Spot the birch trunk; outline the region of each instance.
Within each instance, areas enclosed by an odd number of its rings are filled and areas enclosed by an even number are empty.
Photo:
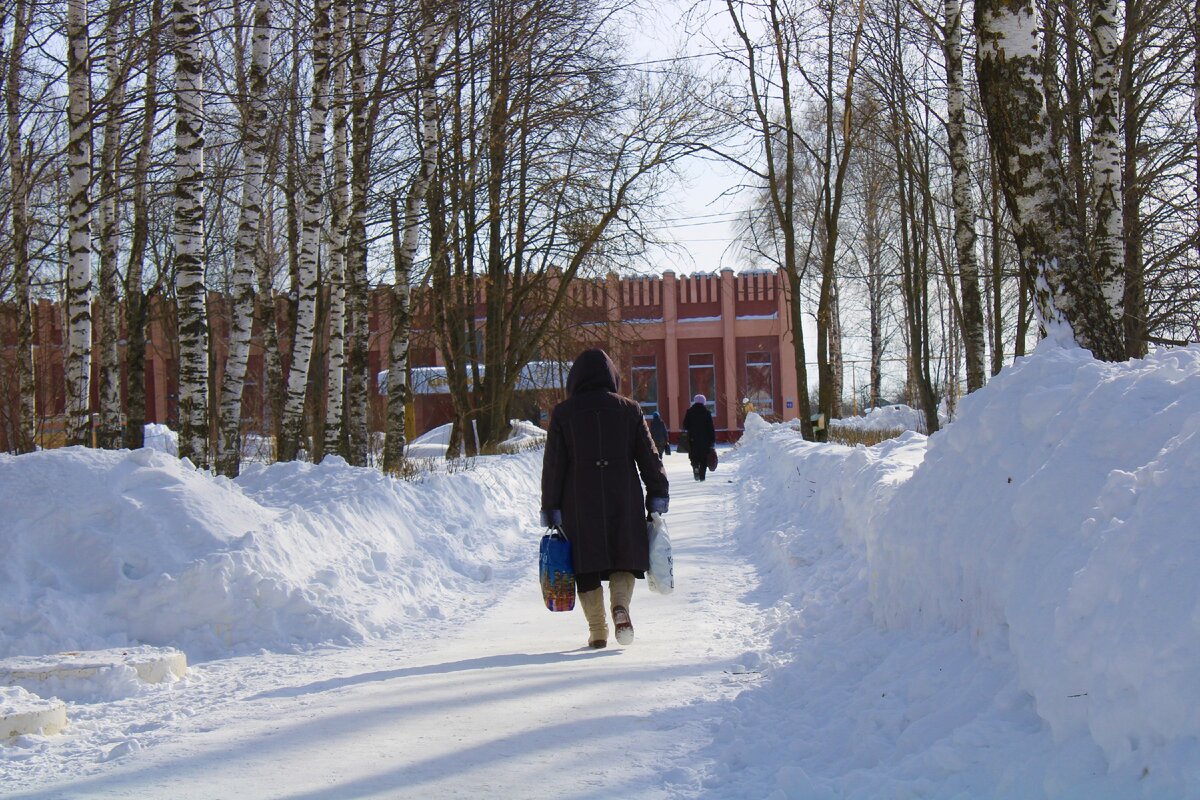
[[[367,396],[370,383],[368,372],[369,320],[368,300],[367,249],[365,222],[368,200],[370,153],[365,65],[364,53],[366,16],[364,0],[356,0],[351,22],[350,45],[350,114],[352,130],[351,197],[347,227],[346,265],[348,333],[348,371],[344,427],[347,440],[347,462],[362,467],[368,463],[368,448]]]
[[[68,336],[66,372],[68,418],[68,443],[88,446],[92,444],[90,415],[91,307],[92,283],[91,201],[89,195],[92,150],[91,141],[88,42],[88,9],[86,0],[69,0],[67,7],[68,112],[69,134],[67,149],[69,196],[68,226],[69,230],[66,305]]]
[[[976,0],[975,19],[978,36],[977,73],[990,136],[998,160],[1002,186],[1015,223],[1017,243],[1023,254],[1042,329],[1049,335],[1077,342],[1103,361],[1124,359],[1124,339],[1090,266],[1083,241],[1079,241],[1075,206],[1065,187],[1060,160],[1051,145],[1043,87],[1041,49],[1033,0]]]
[[[952,179],[952,196],[955,213],[955,241],[962,296],[960,322],[965,349],[968,393],[983,387],[985,380],[985,338],[976,243],[976,212],[973,198],[965,126],[965,92],[963,79],[962,54],[961,3],[957,0],[945,0],[946,33],[945,41],[948,93],[948,115],[946,123]]]
[[[392,211],[396,274],[396,284],[393,294],[392,334],[390,354],[387,418],[382,470],[391,473],[397,472],[403,463],[406,440],[405,413],[410,394],[407,378],[408,356],[411,335],[410,312],[410,278],[418,241],[420,214],[436,166],[437,146],[437,106],[435,70],[438,54],[446,29],[437,30],[430,0],[422,2],[422,25],[420,35],[420,58],[417,75],[421,87],[420,94],[421,133],[420,138],[420,167],[409,191],[404,210],[402,239],[399,228],[398,210],[394,196]]]
[[[1118,28],[1119,0],[1091,0],[1091,32],[1093,57],[1092,94],[1094,114],[1091,147],[1093,178],[1091,201],[1094,213],[1093,248],[1101,291],[1114,318],[1120,320],[1123,316],[1125,292],[1124,247],[1122,232],[1122,156],[1120,136],[1118,79],[1121,58],[1120,35]]]
[[[175,42],[176,162],[174,222],[176,292],[178,300],[179,376],[179,457],[191,459],[198,467],[207,467],[209,452],[209,381],[208,330],[206,314],[204,214],[204,177],[205,113],[203,101],[202,26],[197,0],[174,0],[172,13]]]
[[[320,280],[318,265],[323,204],[324,155],[328,114],[329,54],[331,31],[329,0],[316,0],[313,27],[313,76],[307,149],[305,161],[304,191],[299,262],[298,305],[282,424],[279,458],[288,462],[297,459],[305,429],[304,416],[308,379],[314,347],[317,305]]]
[[[401,222],[397,199],[393,196],[391,203],[392,234],[396,281],[391,293],[392,333],[390,343],[387,394],[387,417],[382,466],[384,472],[390,474],[398,473],[404,461],[404,450],[406,442],[405,413],[411,393],[407,380],[407,363],[411,329],[410,298],[411,258],[406,258],[405,249],[407,243],[410,218],[408,214],[416,188],[415,182],[406,205],[405,220]]]
[[[255,307],[255,280],[260,221],[262,214],[262,189],[267,146],[266,131],[269,110],[267,76],[271,52],[271,0],[256,0],[254,7],[251,61],[243,110],[243,173],[238,229],[235,244],[229,350],[222,382],[220,408],[220,441],[216,467],[220,474],[233,478],[240,473],[242,400]]]
[[[347,95],[348,17],[346,3],[340,2],[334,6],[333,21],[335,44],[333,74],[333,135],[330,246],[329,260],[330,268],[329,334],[326,414],[320,455],[333,448],[345,458],[347,451],[343,424],[345,392],[346,283],[347,219],[350,204],[347,153],[348,99]]]
[[[99,388],[99,422],[96,434],[97,447],[115,450],[122,445],[120,379],[117,260],[118,256],[120,195],[121,187],[118,171],[118,152],[120,148],[120,121],[124,111],[126,70],[122,67],[118,52],[118,26],[123,15],[122,5],[114,3],[109,7],[105,43],[105,67],[108,86],[101,158],[99,221],[101,250],[100,255],[100,285],[98,309],[101,317]]]
[[[142,125],[132,181],[132,224],[129,259],[125,280],[126,320],[127,401],[124,447],[136,449],[143,447],[146,403],[145,386],[145,350],[146,300],[143,285],[144,260],[149,236],[149,168],[158,111],[158,84],[159,40],[162,30],[162,0],[154,0],[151,4],[146,56]]]
[[[5,87],[9,162],[12,191],[12,250],[14,291],[17,302],[17,351],[19,394],[19,418],[17,422],[15,453],[29,453],[35,451],[36,415],[35,399],[36,393],[33,351],[32,302],[30,274],[29,241],[30,224],[28,211],[29,171],[22,150],[23,139],[20,121],[20,87],[25,44],[32,7],[24,0],[16,0],[13,10],[14,20]]]
[[[268,212],[265,226],[260,225],[260,239],[255,262],[259,294],[256,310],[260,329],[262,333],[265,413],[270,417],[271,429],[277,435],[282,403],[279,389],[282,385],[282,360],[279,349],[276,299],[271,273],[272,260],[269,256],[267,243],[274,240],[272,219],[274,214]]]

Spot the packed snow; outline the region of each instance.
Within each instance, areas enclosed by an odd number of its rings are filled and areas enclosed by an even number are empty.
[[[961,402],[956,420],[932,438],[910,432],[871,448],[805,443],[793,428],[749,417],[746,435],[706,483],[691,482],[685,459],[669,456],[677,591],[665,598],[638,587],[632,610],[638,634],[633,646],[587,653],[582,615],[545,612],[536,585],[538,451],[476,459],[473,468],[402,482],[339,462],[253,466],[237,482],[217,478],[159,452],[55,451],[0,460],[0,656],[147,644],[179,646],[194,665],[184,680],[70,699],[66,732],[0,743],[0,781],[18,797],[215,796],[258,791],[271,796],[595,796],[604,792],[663,798],[1200,798],[1200,529],[1200,492],[1200,348],[1173,350],[1126,364],[1100,364],[1081,351],[1047,342]]]

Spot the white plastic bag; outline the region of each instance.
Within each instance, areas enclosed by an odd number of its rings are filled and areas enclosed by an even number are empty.
[[[646,574],[649,590],[661,594],[669,594],[674,590],[673,560],[671,546],[665,522],[660,514],[653,513],[648,524],[648,530],[650,549],[650,565]]]

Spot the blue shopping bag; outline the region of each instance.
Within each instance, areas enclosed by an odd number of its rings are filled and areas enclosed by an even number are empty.
[[[569,611],[574,609],[576,592],[571,550],[571,544],[560,529],[556,528],[542,536],[540,548],[540,580],[544,602],[550,611]]]

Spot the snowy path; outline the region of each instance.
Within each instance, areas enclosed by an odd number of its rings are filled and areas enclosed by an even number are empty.
[[[73,762],[26,782],[12,797],[341,798],[384,797],[609,797],[671,797],[699,792],[701,778],[693,754],[711,740],[728,700],[758,676],[740,668],[739,657],[761,645],[758,609],[743,602],[755,585],[755,572],[736,556],[731,536],[735,465],[725,465],[704,484],[693,482],[685,457],[667,458],[673,497],[669,522],[676,553],[678,589],[670,598],[650,594],[639,581],[632,608],[638,638],[632,646],[593,652],[580,647],[587,633],[580,611],[554,615],[541,608],[531,541],[528,572],[499,594],[495,606],[474,622],[431,629],[423,640],[323,651],[302,656],[268,654],[201,665],[195,686],[183,690],[177,713],[160,713],[160,722],[136,725],[136,709],[126,708],[128,745],[116,747],[112,765]]]

